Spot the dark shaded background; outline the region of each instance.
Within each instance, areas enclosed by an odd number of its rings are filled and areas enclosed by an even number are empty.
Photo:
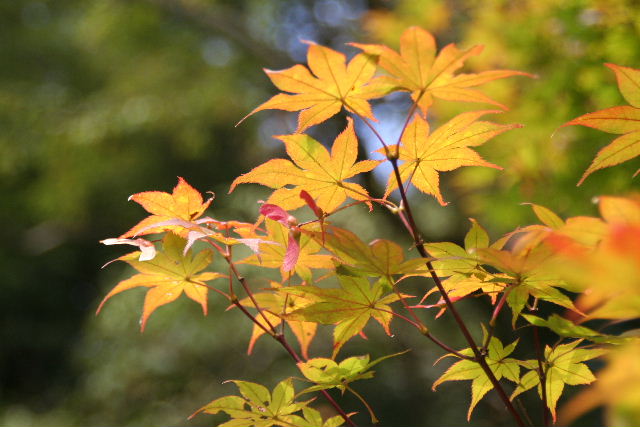
[[[416,208],[421,227],[431,240],[460,240],[468,227],[469,215],[487,225],[493,238],[534,219],[522,202],[542,203],[564,215],[592,214],[591,197],[633,189],[631,178],[638,162],[593,174],[580,189],[574,185],[608,135],[574,127],[555,131],[563,123],[583,113],[623,103],[612,75],[603,62],[640,67],[640,13],[632,0],[582,1],[354,1],[79,0],[0,2],[0,222],[1,319],[0,344],[0,426],[54,425],[213,425],[225,418],[200,416],[189,422],[185,417],[206,402],[235,390],[221,381],[228,379],[254,380],[271,387],[281,378],[296,374],[286,354],[268,340],[258,342],[256,358],[244,355],[250,327],[237,312],[225,312],[221,301],[212,301],[210,315],[204,319],[192,301],[182,300],[155,313],[144,335],[137,330],[143,292],[130,291],[112,300],[98,318],[93,315],[102,295],[130,271],[116,264],[102,271],[99,266],[122,253],[121,248],[103,247],[97,241],[120,234],[145,215],[137,205],[126,201],[130,194],[151,189],[169,191],[181,175],[201,191],[212,190],[218,195],[210,214],[221,219],[254,220],[263,189],[248,185],[227,196],[230,180],[268,158],[282,155],[282,146],[269,136],[293,131],[295,115],[265,111],[234,128],[236,122],[275,91],[260,68],[283,68],[305,60],[304,38],[353,54],[346,41],[380,41],[394,45],[404,27],[418,24],[435,33],[441,46],[452,41],[466,48],[478,43],[487,45],[482,57],[470,61],[469,70],[512,68],[539,74],[539,80],[520,79],[491,83],[491,95],[513,108],[494,121],[524,123],[526,128],[505,134],[481,149],[487,160],[505,166],[505,172],[470,168],[448,175],[442,186],[449,208],[418,196]],[[469,398],[468,384],[443,384],[435,394],[429,388],[445,367],[430,365],[442,353],[410,331],[400,331],[391,339],[371,330],[369,342],[355,340],[343,355],[369,353],[375,357],[413,347],[415,351],[378,367],[377,379],[355,386],[369,398],[384,425],[463,425]],[[381,211],[372,216],[356,210],[339,219],[365,239],[399,236],[399,229]],[[474,413],[473,425],[510,425],[491,393]],[[453,326],[444,318],[434,324],[435,331],[454,346],[464,345]],[[487,300],[462,302],[470,321],[486,320]],[[339,118],[312,131],[319,140],[330,142],[345,121]],[[376,105],[379,118],[394,120],[393,111],[407,106],[404,98]],[[441,103],[434,116],[443,119],[465,108],[458,104]],[[514,339],[506,318],[501,330],[505,343]],[[381,183],[371,175],[368,182],[381,194]],[[344,406],[364,412],[357,402],[348,399]],[[319,343],[311,351],[320,356],[328,353]],[[599,417],[581,420],[587,426],[601,423]]]

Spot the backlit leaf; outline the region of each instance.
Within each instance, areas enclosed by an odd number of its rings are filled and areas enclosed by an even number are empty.
[[[163,250],[158,252],[152,260],[144,261],[139,261],[140,252],[134,252],[118,258],[134,267],[139,273],[117,284],[105,297],[96,311],[99,313],[106,301],[120,292],[137,287],[149,287],[145,298],[141,323],[142,332],[150,315],[159,307],[175,300],[184,292],[191,299],[200,304],[205,315],[207,311],[207,301],[208,289],[205,282],[226,276],[213,272],[201,272],[211,263],[213,256],[213,250],[203,250],[194,255],[189,250],[185,255],[183,251],[185,240],[172,234],[167,234],[163,240]]]
[[[379,280],[372,285],[366,277],[349,276],[338,274],[340,288],[322,288],[315,286],[299,286],[282,288],[282,292],[297,296],[317,298],[317,302],[292,312],[287,316],[292,319],[327,324],[336,324],[334,331],[333,357],[335,357],[343,345],[350,339],[362,331],[371,318],[375,319],[383,328],[387,334],[392,335],[389,328],[393,315],[389,304],[401,298],[396,293],[386,294]]]
[[[252,111],[248,116],[262,110],[271,109],[290,111],[299,111],[297,132],[302,132],[309,127],[321,123],[338,113],[343,108],[360,116],[375,120],[368,101],[385,95],[393,87],[382,84],[381,80],[373,78],[376,68],[375,60],[365,54],[356,55],[347,65],[343,54],[326,47],[309,42],[307,60],[309,68],[299,64],[287,69],[278,71],[264,70],[277,88],[291,94],[279,93]]]
[[[272,426],[291,427],[299,416],[293,415],[307,407],[308,402],[295,402],[295,392],[291,377],[279,383],[272,392],[262,385],[246,381],[233,380],[228,382],[234,383],[239,389],[241,396],[226,396],[215,400],[204,406],[189,417],[190,419],[201,412],[209,414],[216,414],[224,411],[232,419],[220,425],[225,427],[250,426],[268,427]]]
[[[495,136],[510,129],[520,127],[520,125],[499,125],[491,122],[477,121],[483,115],[500,111],[479,111],[463,113],[457,116],[431,133],[427,121],[417,115],[403,133],[399,150],[399,160],[403,163],[399,166],[402,183],[410,182],[421,191],[434,196],[441,205],[447,205],[440,192],[439,179],[439,172],[451,171],[464,166],[482,166],[500,169],[502,168],[483,160],[479,154],[470,147],[479,146]],[[389,194],[399,186],[393,174],[388,179],[385,195]]]
[[[546,320],[534,315],[525,314],[521,316],[526,319],[530,324],[537,326],[545,327],[550,329],[557,334],[562,337],[578,338],[587,339],[593,342],[600,343],[618,344],[627,341],[627,339],[604,334],[598,332],[584,326],[578,325],[568,319],[562,317],[557,314],[553,314]]]
[[[607,352],[603,349],[594,349],[576,348],[582,341],[578,340],[571,343],[557,346],[553,348],[546,346],[544,353],[545,386],[547,405],[555,422],[557,402],[564,390],[565,385],[576,385],[589,384],[596,379],[587,365],[582,362],[598,357]],[[542,399],[542,389],[540,385],[540,377],[537,371],[538,365],[538,360],[528,360],[520,363],[524,366],[533,370],[523,376],[521,381],[512,394],[511,399],[523,392],[537,386],[539,395]]]
[[[180,219],[186,221],[192,221],[200,217],[212,202],[212,197],[204,202],[201,194],[185,181],[182,177],[178,177],[178,183],[171,194],[165,192],[155,191],[150,191],[134,194],[128,199],[134,201],[142,206],[151,215],[141,221],[120,237],[125,238],[168,231],[180,232],[183,231],[181,227],[168,225],[161,227],[153,227],[154,224],[174,219]]]
[[[454,74],[469,57],[477,55],[483,50],[483,46],[478,45],[464,51],[460,50],[453,44],[446,45],[436,57],[436,45],[434,37],[428,32],[418,27],[411,27],[402,34],[400,40],[400,53],[381,45],[351,43],[365,52],[379,57],[379,66],[390,74],[388,84],[410,92],[412,98],[418,105],[425,116],[433,101],[433,97],[453,101],[490,103],[506,109],[503,105],[493,100],[477,90],[471,88],[495,80],[517,75],[531,75],[520,71],[504,70],[495,70],[487,71],[476,74]]]
[[[474,409],[477,404],[493,387],[493,385],[482,368],[479,363],[471,360],[460,360],[448,368],[446,372],[435,381],[432,387],[433,391],[442,383],[447,381],[472,380],[471,386],[472,398],[470,406],[468,410],[467,419],[469,420]],[[507,357],[513,352],[517,344],[517,340],[505,347],[502,344],[498,338],[492,337],[489,344],[486,361],[498,381],[503,377],[517,384],[519,380],[520,367],[517,360],[512,358]],[[467,355],[473,354],[469,348],[461,351],[462,354]],[[487,331],[483,331],[485,336]]]
[[[373,378],[374,374],[370,369],[377,364],[385,360],[405,353],[410,350],[381,357],[371,362],[369,355],[357,356],[350,357],[338,363],[331,359],[323,358],[314,358],[304,362],[299,362],[298,367],[306,379],[316,384],[302,391],[301,394],[315,391],[336,388],[343,392],[348,391],[354,394],[366,407],[374,424],[378,422],[369,404],[357,393],[351,387],[351,383],[358,380]]]
[[[324,247],[338,257],[341,263],[351,266],[354,270],[372,277],[385,277],[391,286],[394,282],[394,276],[410,274],[424,269],[426,259],[420,258],[405,260],[405,252],[401,246],[389,240],[377,239],[367,244],[360,239],[357,235],[346,229],[331,226],[326,228],[324,235],[315,232],[313,236],[318,243],[324,241]]]
[[[630,105],[614,107],[583,115],[564,124],[563,126],[580,125],[597,129],[609,133],[622,135],[600,150],[577,184],[579,185],[592,173],[597,170],[616,165],[634,158],[640,155],[640,70],[613,64],[605,64],[616,73],[619,90]]]
[[[346,128],[335,140],[330,153],[321,143],[305,134],[284,135],[277,137],[284,142],[288,154],[292,161],[281,159],[273,159],[236,178],[230,187],[230,193],[240,183],[256,183],[276,189],[267,202],[281,207],[286,210],[297,209],[305,204],[305,200],[300,197],[301,190],[306,191],[324,212],[332,212],[348,198],[364,201],[370,199],[367,192],[362,186],[345,180],[364,172],[368,172],[378,165],[379,161],[367,160],[357,162],[358,144],[352,121],[350,118]]]

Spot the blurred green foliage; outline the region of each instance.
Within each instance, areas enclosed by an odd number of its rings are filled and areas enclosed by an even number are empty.
[[[291,361],[266,339],[257,344],[258,358],[243,354],[251,327],[236,313],[214,304],[207,319],[189,300],[157,311],[143,336],[137,326],[143,292],[131,291],[110,302],[98,319],[93,314],[99,300],[126,272],[122,265],[99,271],[101,265],[122,253],[121,248],[99,247],[98,240],[122,233],[143,216],[139,207],[125,201],[130,194],[146,190],[170,191],[180,175],[200,190],[218,193],[211,212],[216,218],[253,220],[262,191],[247,185],[226,197],[229,181],[267,158],[281,155],[283,148],[269,137],[294,130],[292,114],[264,112],[235,129],[233,125],[274,91],[260,68],[283,68],[304,60],[305,48],[299,39],[310,39],[346,51],[344,41],[365,41],[361,21],[369,36],[393,45],[406,25],[420,25],[436,33],[440,46],[453,41],[464,47],[485,43],[485,53],[471,64],[471,69],[512,68],[539,74],[539,80],[521,79],[492,83],[493,97],[513,108],[495,121],[524,123],[526,128],[507,133],[484,147],[483,156],[505,167],[503,173],[473,168],[451,175],[443,192],[453,204],[445,209],[428,200],[415,208],[427,236],[437,240],[461,238],[469,227],[463,217],[474,216],[492,229],[492,237],[533,219],[521,202],[538,202],[566,215],[590,213],[591,196],[628,191],[634,164],[597,172],[576,190],[576,181],[608,137],[594,130],[557,127],[580,114],[622,103],[613,76],[602,62],[640,67],[640,12],[632,0],[554,1],[403,0],[398,2],[261,0],[75,0],[0,2],[0,194],[2,295],[0,305],[2,351],[0,355],[0,425],[213,425],[216,419],[202,415],[189,422],[185,418],[202,404],[231,390],[222,380],[243,379],[273,385],[283,376],[293,375]],[[381,419],[397,425],[464,424],[465,390],[444,384],[437,395],[427,390],[443,369],[424,364],[441,354],[411,334],[399,332],[392,340],[372,333],[373,351],[366,342],[351,346],[352,355],[371,352],[373,358],[414,346],[414,352],[380,366],[366,393]],[[394,228],[383,213],[373,217],[356,210],[340,217],[365,239],[394,236]],[[508,425],[509,419],[495,419],[491,408],[500,404],[490,398],[474,417],[474,425]],[[462,302],[472,321],[484,319],[487,303]],[[445,318],[434,326],[454,347],[462,345]],[[455,111],[445,104],[437,113],[444,118]],[[319,140],[333,140],[314,128]]]

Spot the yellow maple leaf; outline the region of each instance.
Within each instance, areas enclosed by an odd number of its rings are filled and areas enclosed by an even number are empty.
[[[410,92],[413,100],[425,115],[433,102],[433,97],[453,101],[490,103],[506,110],[505,106],[493,100],[479,91],[471,88],[495,80],[517,75],[534,76],[520,71],[508,70],[492,70],[474,74],[454,74],[469,57],[480,54],[484,47],[478,44],[467,50],[460,50],[453,44],[448,44],[436,55],[436,45],[434,37],[428,32],[418,27],[410,27],[401,36],[399,53],[383,45],[362,44],[352,43],[352,45],[361,49],[365,52],[379,57],[379,65],[391,75],[380,79],[379,85],[393,86]]]
[[[483,115],[500,111],[474,111],[460,114],[430,134],[429,123],[417,114],[414,119],[408,126],[402,136],[399,152],[399,159],[403,162],[399,168],[403,183],[410,182],[422,192],[433,195],[441,205],[446,205],[439,188],[439,172],[453,170],[463,166],[484,166],[498,169],[502,168],[486,161],[475,151],[469,147],[481,145],[491,138],[510,129],[522,126],[517,124],[501,125],[484,121],[476,121]],[[398,185],[394,175],[389,177],[385,196],[396,189]]]
[[[386,95],[391,87],[380,86],[381,79],[374,77],[376,66],[375,60],[368,54],[357,54],[347,65],[344,54],[323,46],[309,42],[307,60],[309,68],[299,64],[284,70],[277,71],[264,70],[277,88],[292,94],[279,93],[252,111],[245,118],[259,111],[270,109],[276,109],[288,111],[300,111],[297,132],[301,132],[310,127],[320,123],[335,115],[343,108],[358,115],[376,121],[368,100]]]
[[[181,177],[178,177],[178,183],[174,188],[172,193],[157,191],[150,191],[137,193],[129,197],[129,200],[133,200],[142,206],[151,215],[141,221],[119,238],[125,238],[157,233],[168,231],[173,231],[177,234],[185,233],[184,227],[176,225],[167,225],[156,227],[153,225],[160,223],[169,221],[173,219],[178,219],[186,221],[192,221],[201,216],[211,203],[213,198],[204,201],[201,194],[189,184]]]
[[[325,212],[330,213],[340,206],[347,198],[364,201],[370,199],[366,190],[361,185],[345,181],[358,174],[374,169],[380,162],[372,160],[357,161],[358,144],[352,120],[348,119],[348,126],[335,140],[330,153],[321,143],[305,134],[297,134],[278,136],[285,144],[287,153],[294,162],[284,159],[272,159],[235,179],[231,185],[230,192],[240,183],[256,183],[276,189],[267,202],[288,210],[296,209],[304,205],[305,201],[300,196],[300,191],[305,190],[315,199],[318,206]]]

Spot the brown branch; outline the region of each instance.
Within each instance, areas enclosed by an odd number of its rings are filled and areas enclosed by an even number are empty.
[[[297,364],[304,361],[291,346],[283,333],[278,333],[276,329],[264,314],[262,309],[258,304],[249,287],[245,278],[240,275],[231,258],[227,256],[225,259],[229,265],[231,270],[236,278],[241,284],[257,310],[261,314],[268,325],[269,329],[260,323],[236,298],[232,301],[251,321],[262,329],[270,336],[280,343],[282,347],[286,350]],[[349,416],[335,400],[330,396],[326,390],[319,390],[330,404],[345,421],[350,427],[357,427],[357,425],[351,420]]]
[[[474,354],[475,360],[482,368],[506,407],[513,417],[517,424],[521,427],[525,425],[520,415],[515,408],[486,361],[486,352],[482,352],[474,340],[464,321],[453,304],[434,269],[431,261],[426,261],[425,263],[446,305],[448,310],[454,318],[460,330],[468,343]],[[384,147],[387,158],[391,163],[405,214],[405,219],[404,223],[413,240],[418,251],[423,258],[431,258],[425,246],[414,219],[411,208],[402,181],[398,165],[399,151],[399,143],[404,132],[417,108],[418,97],[411,107],[407,118],[401,131],[395,153],[390,153],[387,145],[368,119],[359,116],[362,121],[368,126],[380,141]]]

